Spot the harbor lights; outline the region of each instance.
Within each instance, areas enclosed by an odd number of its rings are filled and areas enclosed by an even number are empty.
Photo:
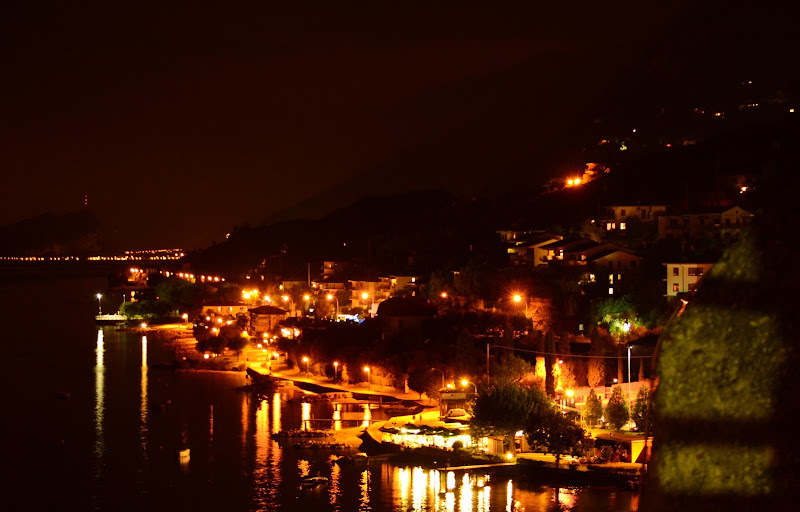
[[[338,361],[334,361],[333,363],[334,369],[334,382],[338,381],[337,380],[337,376],[338,366],[339,365]]]
[[[101,303],[102,294],[98,293],[97,292],[96,297],[98,301],[98,314],[102,314]]]
[[[309,366],[309,358],[305,356],[302,359],[302,360],[306,365],[307,369],[307,373],[310,373]]]
[[[365,365],[363,369],[366,374],[367,374],[368,378],[368,389],[372,390],[371,389],[371,374],[370,367]]]

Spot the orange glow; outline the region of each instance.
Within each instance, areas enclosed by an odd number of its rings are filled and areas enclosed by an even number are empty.
[[[363,292],[361,296],[361,298],[366,300],[367,299],[369,298],[369,294],[367,292]]]

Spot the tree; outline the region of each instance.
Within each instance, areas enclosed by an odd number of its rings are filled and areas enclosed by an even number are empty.
[[[420,400],[422,393],[427,393],[429,397],[436,393],[440,385],[440,375],[427,368],[417,368],[410,372],[408,378],[408,388],[420,394]]]
[[[530,374],[534,374],[534,368],[532,364],[521,358],[513,355],[509,355],[499,361],[494,363],[492,367],[491,374],[497,380],[514,382],[518,383],[525,379]]]
[[[613,387],[611,396],[605,409],[605,418],[615,429],[619,430],[627,423],[630,418],[629,406],[623,394],[622,386],[618,385]]]
[[[590,355],[595,357],[590,357],[587,377],[589,386],[593,388],[598,387],[605,384],[605,361],[602,357],[605,348],[605,344],[601,337],[597,328],[593,328],[590,334]]]
[[[592,387],[587,398],[582,413],[587,424],[591,426],[595,425],[603,415],[602,403]]]
[[[636,427],[639,432],[644,432],[646,425],[648,413],[648,403],[650,399],[650,392],[649,388],[645,386],[641,386],[637,394],[636,400],[633,406],[632,414],[631,414],[633,422],[635,423]],[[650,412],[650,429],[652,432],[652,409]]]
[[[555,395],[555,381],[553,372],[553,368],[555,348],[555,341],[553,332],[549,331],[545,336],[545,357],[544,355],[545,363],[545,387],[547,395],[551,397]]]
[[[537,445],[556,455],[556,464],[559,465],[561,454],[571,454],[587,437],[586,431],[574,422],[563,415],[557,409],[551,408],[549,412],[537,419],[536,423],[528,425],[526,429],[526,438],[531,445]]]
[[[552,409],[552,402],[540,389],[517,385],[515,382],[495,380],[491,385],[481,391],[476,400],[471,423],[473,435],[492,434],[505,436],[511,440],[510,449],[514,450],[513,438],[516,432],[523,429],[537,417]]]

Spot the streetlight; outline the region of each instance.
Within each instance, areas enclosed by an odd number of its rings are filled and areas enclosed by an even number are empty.
[[[96,297],[98,301],[98,314],[102,314],[101,305],[101,300],[102,296],[99,292],[98,294],[97,292]]]
[[[473,383],[467,380],[468,379],[463,379],[461,380],[461,384],[464,388],[465,387],[469,384],[473,386],[474,390],[474,394],[477,396],[477,386]]]
[[[571,403],[571,400],[574,395],[574,391],[571,389],[566,389],[565,394],[566,398],[562,398],[560,403],[561,409],[562,414],[565,414],[565,408],[567,405],[567,403]]]
[[[366,366],[362,369],[367,373],[368,379],[368,387],[371,391],[371,378],[370,367],[368,366]]]
[[[307,311],[309,308],[310,294],[304,294],[303,298],[306,303],[305,308]]]
[[[338,361],[334,361],[333,363],[334,369],[334,382],[338,381],[337,380],[337,375],[338,365],[339,365]]]
[[[370,317],[372,317],[372,306],[374,301],[373,300],[368,292],[363,292],[360,297],[364,300],[370,299],[370,307],[369,309],[370,313]]]
[[[328,301],[335,300],[336,308],[336,316],[338,320],[339,312],[339,307],[338,298],[336,297],[332,294],[328,294],[327,297],[326,297]]]
[[[303,362],[306,363],[307,369],[307,373],[310,373],[309,366],[309,358],[304,356],[302,359]]]
[[[516,293],[513,297],[513,301],[517,303],[523,302],[521,295],[517,294]],[[525,310],[525,316],[527,319],[528,315],[528,309],[527,300],[526,298],[524,302]]]
[[[431,368],[430,371],[438,371],[442,376],[441,382],[442,382],[440,390],[445,388],[445,378],[444,373],[442,370],[435,368]]]
[[[283,295],[281,299],[285,302],[290,302],[292,316],[294,316],[294,304],[293,299],[292,299],[287,295]]]
[[[632,346],[628,345],[627,350],[628,373],[628,401],[630,404],[631,398],[631,347]]]

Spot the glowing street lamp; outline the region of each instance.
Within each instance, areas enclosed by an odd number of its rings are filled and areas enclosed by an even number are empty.
[[[468,385],[472,385],[474,390],[474,393],[477,397],[477,386],[473,383],[469,381],[466,379],[462,379],[461,382],[462,387],[466,387]]]
[[[293,299],[291,299],[288,295],[284,295],[283,294],[282,299],[285,302],[289,302],[291,306],[290,305],[291,308],[292,316],[294,316],[294,304]]]
[[[516,293],[513,297],[513,301],[517,303],[523,302],[521,295],[517,294]],[[528,299],[524,300],[525,312],[525,316],[527,319],[528,313],[528,307],[527,300]]]
[[[97,292],[96,297],[98,301],[98,314],[102,314],[101,303],[102,294],[98,293]]]
[[[338,366],[339,365],[338,361],[334,361],[333,363],[334,369],[334,382],[338,381],[337,380],[337,376]]]
[[[374,302],[369,293],[367,292],[363,292],[360,297],[364,300],[369,300],[370,302],[370,307],[369,309],[370,313],[370,317],[372,317],[372,307]]]
[[[307,369],[307,373],[310,373],[309,366],[309,358],[304,356],[302,359],[303,362],[306,363]]]
[[[326,298],[327,298],[328,301],[335,300],[336,308],[336,316],[338,320],[339,312],[339,307],[338,298],[336,297],[332,294],[327,294]]]
[[[366,366],[362,369],[367,373],[368,379],[368,387],[371,391],[371,376],[370,367],[368,366]]]

